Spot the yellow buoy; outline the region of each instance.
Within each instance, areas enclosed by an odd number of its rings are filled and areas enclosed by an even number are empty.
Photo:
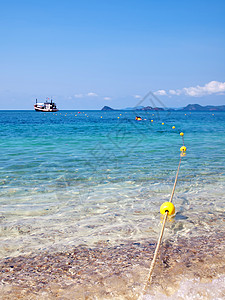
[[[160,208],[160,212],[163,216],[167,211],[168,213],[168,215],[174,215],[175,213],[175,205],[174,207],[173,203],[169,202],[164,202],[161,206]]]
[[[153,120],[150,121],[153,122]]]
[[[172,129],[175,129],[175,126],[172,126]]]
[[[180,151],[185,152],[186,151],[186,147],[184,146],[183,145],[180,149]]]
[[[180,135],[183,136],[185,134],[182,132],[180,132]]]
[[[164,125],[164,123],[161,124]]]

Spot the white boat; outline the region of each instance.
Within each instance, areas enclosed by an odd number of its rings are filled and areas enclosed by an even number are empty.
[[[50,98],[47,98],[46,102],[42,103],[38,103],[36,98],[36,104],[34,106],[35,111],[44,112],[57,112],[58,110],[56,106],[56,102],[55,104],[51,99],[50,103],[48,100]]]

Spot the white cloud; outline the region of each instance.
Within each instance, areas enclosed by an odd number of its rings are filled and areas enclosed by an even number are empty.
[[[143,98],[139,95],[134,95],[134,98],[139,99]]]
[[[77,98],[82,98],[87,96],[90,97],[97,97],[98,95],[97,94],[93,92],[90,92],[86,94],[75,94],[74,97]]]
[[[169,93],[172,95],[179,95],[183,92],[182,91],[178,89],[179,90],[169,90]]]
[[[192,96],[194,97],[198,97],[206,95],[217,94],[219,93],[220,94],[225,92],[225,82],[211,81],[203,86],[199,86],[186,88],[183,89],[186,95]]]
[[[77,98],[81,98],[85,96],[82,94],[75,94],[74,97]]]
[[[104,97],[104,100],[111,100],[111,97]]]
[[[87,95],[87,96],[92,97],[94,97],[99,96],[97,94],[93,92],[89,92]]]
[[[164,96],[167,95],[166,91],[164,90],[159,90],[153,93],[156,95]]]
[[[184,88],[180,90],[179,89],[175,90],[169,90],[169,93],[172,95],[180,95],[182,94],[193,97],[198,97],[215,94],[220,95],[225,93],[225,82],[212,81],[202,86],[196,85],[198,86],[192,87]]]

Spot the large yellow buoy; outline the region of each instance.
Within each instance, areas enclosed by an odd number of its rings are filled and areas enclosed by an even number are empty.
[[[186,147],[184,146],[183,145],[180,149],[180,151],[185,152],[186,152]]]
[[[173,203],[169,202],[164,202],[161,206],[160,208],[160,212],[163,216],[167,211],[168,213],[168,215],[174,215],[175,213],[175,205],[174,207]]]

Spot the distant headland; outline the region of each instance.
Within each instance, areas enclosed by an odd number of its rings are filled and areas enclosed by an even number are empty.
[[[147,106],[145,107],[137,107],[121,109],[122,110],[127,110],[144,111],[206,111],[204,112],[211,111],[209,112],[216,111],[225,111],[225,105],[217,106],[208,105],[206,106],[202,106],[198,104],[188,104],[186,107],[177,109],[167,108],[169,109],[164,108]],[[102,109],[102,111],[115,111],[120,109],[114,109],[108,106],[104,106]]]
[[[105,111],[114,111],[116,110],[108,106],[105,106],[100,110]]]

